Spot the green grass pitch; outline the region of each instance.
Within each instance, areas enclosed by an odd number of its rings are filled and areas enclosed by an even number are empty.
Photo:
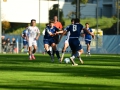
[[[55,62],[53,63],[50,62],[50,57],[46,54],[47,55],[40,54],[36,54],[36,60],[31,60],[33,61],[28,60],[28,55],[26,54],[10,54],[12,55],[4,54],[0,54],[0,90],[120,90],[120,55],[95,55],[95,54],[90,57],[86,57],[85,55],[82,55],[82,59],[84,60],[84,64],[83,65],[81,64],[80,63],[78,59],[75,59],[76,63],[80,64],[77,66],[71,66],[71,63],[67,64],[63,63],[62,64],[58,63],[57,57],[56,59],[55,57]],[[65,57],[69,57],[71,55],[69,54],[65,54]]]

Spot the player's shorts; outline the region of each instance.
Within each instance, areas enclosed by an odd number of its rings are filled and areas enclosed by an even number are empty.
[[[27,41],[23,41],[23,45],[25,46],[29,44],[28,43]]]
[[[90,46],[91,42],[92,41],[85,40],[85,44],[89,44]]]
[[[78,51],[82,49],[82,44],[81,46],[80,42],[78,38],[70,38],[69,41],[69,45],[72,51]]]
[[[59,42],[59,35],[58,35],[54,36],[55,45],[56,44],[60,43]]]
[[[67,39],[66,38],[65,43],[69,44],[69,40]]]
[[[34,39],[29,39],[28,44],[29,47],[34,46],[32,45],[37,46],[37,41]]]
[[[52,43],[56,43],[55,42],[54,38],[50,38],[52,39],[44,39],[43,42],[45,44],[47,44],[51,46]]]

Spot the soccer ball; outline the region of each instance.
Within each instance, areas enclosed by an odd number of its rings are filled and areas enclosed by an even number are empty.
[[[64,61],[66,63],[70,63],[70,59],[69,58],[65,58]]]

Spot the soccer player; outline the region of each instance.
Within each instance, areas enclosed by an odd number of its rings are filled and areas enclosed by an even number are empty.
[[[63,28],[61,22],[58,21],[58,17],[56,16],[54,16],[54,26],[58,28],[59,30],[63,30],[61,29]],[[58,34],[54,36],[54,38],[56,46],[57,46],[57,45],[59,42],[59,34]],[[53,55],[54,57],[54,53],[55,53],[53,50]]]
[[[31,20],[31,24],[26,30],[26,34],[29,48],[29,60],[35,59],[34,53],[36,52],[37,48],[37,40],[38,40],[40,35],[40,31],[36,25],[36,20],[34,19]],[[33,47],[33,52],[32,49],[32,45]]]
[[[28,49],[28,43],[26,35],[26,32],[27,26],[25,30],[24,29],[21,36],[23,39],[23,49],[22,47],[21,51],[22,53],[27,46],[27,51]]]
[[[67,32],[67,38],[65,40],[64,46],[63,46],[62,50],[61,61],[60,59],[61,63],[64,57],[64,54],[69,45],[69,41],[68,43],[69,40],[70,32],[71,31]],[[71,19],[71,24],[74,24],[74,19]],[[67,30],[67,27],[68,29],[70,25],[69,25],[63,30]],[[61,40],[62,36],[61,34],[60,40]]]
[[[85,28],[83,30],[83,25],[81,23],[80,25],[80,20],[79,19],[75,19],[75,24],[69,26],[69,28],[67,28],[67,30],[63,32],[63,36],[66,32],[70,31],[69,44],[70,47],[72,51],[73,52],[71,57],[70,58],[71,61],[73,66],[77,66],[78,64],[77,65],[74,60],[77,56],[77,58],[80,57],[80,56],[83,52],[83,50],[79,40],[80,34],[82,30],[86,31],[88,33],[94,37],[94,35],[86,29]]]
[[[43,39],[45,49],[50,56],[51,57],[51,61],[54,62],[54,58],[52,53],[50,51],[49,47],[51,46],[53,50],[54,50],[59,61],[60,61],[60,57],[59,52],[56,47],[56,44],[54,38],[55,35],[59,34],[58,30],[59,32],[59,29],[54,26],[54,21],[51,20],[49,23],[49,27],[48,25],[45,30],[44,41]]]
[[[87,46],[87,52],[86,56],[89,55],[90,56],[91,55],[90,52],[90,48],[91,40],[92,38],[90,34],[85,31],[84,30],[85,38],[85,42]],[[85,28],[88,30],[92,33],[92,29],[90,28],[89,27],[89,23],[85,23]]]

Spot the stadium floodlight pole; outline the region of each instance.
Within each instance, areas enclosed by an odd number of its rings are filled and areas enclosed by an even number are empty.
[[[96,23],[97,35],[96,48],[97,50],[98,48],[98,0],[96,2],[97,5],[96,10]]]
[[[58,22],[59,20],[59,0],[58,1]]]
[[[0,1],[0,54],[2,51],[2,42],[1,38],[2,34],[1,36],[2,33],[2,29],[1,20],[1,0]]]
[[[119,35],[119,0],[117,0],[117,35]]]
[[[76,0],[76,18],[80,18],[80,0]]]
[[[40,0],[39,1],[39,30],[40,28]]]

